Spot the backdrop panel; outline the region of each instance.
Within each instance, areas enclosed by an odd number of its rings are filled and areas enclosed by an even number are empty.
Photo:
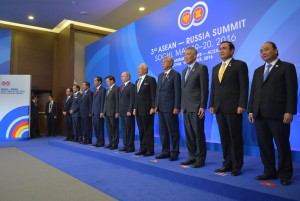
[[[29,129],[29,121],[30,107],[31,81],[31,75],[0,75],[0,108],[1,106],[0,115],[0,141],[7,141],[26,140],[30,138]]]
[[[220,1],[208,0],[204,1],[184,0],[179,0],[133,23],[110,35],[86,47],[86,67],[85,76],[86,80],[92,82],[95,75],[104,77],[110,74],[116,77],[116,84],[121,85],[120,75],[124,71],[129,71],[132,75],[132,83],[138,78],[137,71],[138,65],[143,62],[148,64],[150,70],[149,74],[157,78],[158,74],[163,71],[161,65],[163,57],[169,55],[175,59],[174,69],[181,73],[186,66],[183,58],[185,47],[194,46],[198,51],[198,61],[207,65],[211,79],[212,68],[221,61],[218,54],[218,48],[221,42],[225,40],[232,41],[236,47],[234,58],[246,61],[249,68],[250,87],[254,70],[264,63],[260,57],[259,51],[262,44],[267,41],[274,41],[278,46],[280,59],[294,63],[297,69],[299,83],[300,65],[300,59],[298,51],[300,44],[300,26],[298,26],[300,17],[300,1],[294,0],[258,0],[246,1],[234,0]],[[206,111],[205,128],[207,142],[220,142],[218,129],[215,116]],[[292,125],[291,144],[293,150],[300,150],[299,136],[300,124],[300,104],[298,100],[298,112]],[[244,142],[246,146],[257,146],[254,126],[249,123],[245,113],[244,118]],[[181,138],[184,139],[183,120],[180,114]],[[155,129],[155,136],[158,137],[158,123],[156,120]]]
[[[0,27],[0,74],[10,74],[10,63],[11,45],[11,32],[10,30],[2,29]]]

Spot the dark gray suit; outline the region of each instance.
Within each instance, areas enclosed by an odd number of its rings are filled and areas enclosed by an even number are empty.
[[[173,156],[179,156],[179,144],[180,140],[179,125],[178,115],[173,114],[174,107],[180,110],[181,94],[181,78],[179,73],[175,70],[171,69],[167,76],[163,73],[160,74],[158,78],[158,85],[156,95],[156,107],[159,113],[159,128],[160,138],[162,146],[162,154],[170,154],[170,137],[171,139],[173,148],[171,154]]]
[[[135,95],[135,86],[133,83],[129,82],[126,86],[122,86],[120,90],[119,99],[119,108],[122,127],[122,134],[124,147],[122,148],[124,149],[132,151],[136,150],[135,149],[134,143],[135,135],[135,118],[133,114]],[[127,112],[131,112],[131,116],[127,116]]]
[[[291,152],[289,139],[290,133],[290,124],[283,124],[283,115],[286,113],[297,114],[297,93],[298,87],[296,70],[294,65],[290,63],[278,60],[269,73],[265,81],[263,81],[263,77],[265,65],[261,66],[255,70],[252,83],[248,108],[248,112],[253,114],[260,153],[262,161],[264,165],[264,175],[277,175],[282,178],[291,178],[293,174],[293,169]],[[273,139],[276,143],[278,152],[278,170],[276,171],[274,146]]]
[[[188,149],[189,159],[196,159],[197,162],[205,163],[206,155],[206,142],[204,130],[204,116],[201,120],[198,116],[198,112],[200,108],[206,109],[207,105],[208,93],[208,70],[206,65],[200,64],[196,62],[186,80],[185,79],[187,68],[184,69],[182,73],[182,95],[181,104],[182,110],[184,114],[184,126],[185,130],[187,147]]]
[[[116,113],[119,113],[119,87],[118,87],[115,85],[114,85],[111,90],[107,89],[105,101],[104,106],[104,114],[106,118],[106,125],[108,134],[109,144],[110,145],[113,147],[118,147],[119,139],[119,129],[118,127],[119,123],[119,119],[117,118],[115,118]]]
[[[71,108],[73,100],[72,96],[71,96],[68,98],[67,96],[63,103],[62,106],[63,104],[63,112],[66,112],[65,119],[66,133],[67,131],[66,139],[69,140],[73,140],[74,136],[73,134],[72,115],[70,113]]]

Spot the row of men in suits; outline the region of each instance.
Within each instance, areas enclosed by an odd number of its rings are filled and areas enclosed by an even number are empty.
[[[83,143],[91,143],[91,122],[84,122],[84,118],[92,118],[97,140],[95,146],[104,146],[103,121],[105,116],[109,142],[106,148],[116,149],[118,145],[118,119],[121,115],[124,146],[121,150],[130,152],[134,151],[134,118],[136,118],[140,139],[140,149],[135,155],[154,156],[154,114],[159,113],[159,129],[162,147],[162,152],[155,158],[159,159],[168,158],[172,161],[178,160],[179,150],[179,129],[178,116],[180,109],[184,118],[184,127],[188,152],[188,159],[182,162],[181,165],[190,165],[194,168],[204,167],[206,158],[206,142],[204,130],[205,109],[207,108],[209,79],[207,66],[196,62],[197,50],[191,46],[185,50],[184,59],[188,66],[182,72],[182,79],[179,73],[172,68],[174,61],[172,57],[165,57],[162,64],[164,72],[159,75],[157,84],[154,77],[148,75],[148,65],[140,64],[138,68],[139,79],[133,84],[129,82],[131,76],[126,71],[122,75],[122,80],[125,85],[120,88],[115,85],[114,77],[110,76],[106,77],[106,82],[109,87],[107,91],[101,85],[102,81],[100,77],[94,77],[94,84],[96,88],[94,94],[89,89],[89,83],[84,82],[82,88],[84,92],[78,100],[84,138]],[[282,185],[290,185],[293,172],[289,139],[290,124],[297,109],[297,77],[294,65],[278,59],[278,50],[275,44],[271,42],[263,43],[261,50],[261,57],[266,63],[255,71],[251,88],[250,98],[248,103],[248,91],[249,87],[248,68],[246,63],[233,58],[235,48],[232,42],[225,41],[220,44],[219,53],[222,62],[213,67],[209,107],[210,113],[215,114],[219,129],[224,161],[221,168],[214,170],[218,172],[225,172],[230,171],[233,176],[240,175],[243,164],[243,153],[242,116],[248,105],[249,121],[255,124],[259,148],[261,153],[261,158],[264,165],[264,173],[256,177],[257,180],[266,180],[280,177]],[[276,170],[273,138],[277,146],[279,155],[278,169]],[[72,105],[71,114],[75,111]],[[172,144],[170,148],[170,140]]]

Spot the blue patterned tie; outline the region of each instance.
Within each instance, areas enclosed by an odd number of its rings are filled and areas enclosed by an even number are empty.
[[[264,81],[265,81],[269,73],[270,68],[272,65],[273,64],[269,64],[265,67],[266,69],[264,73]]]
[[[191,68],[192,67],[188,66],[185,77],[185,82],[186,82],[191,70]]]

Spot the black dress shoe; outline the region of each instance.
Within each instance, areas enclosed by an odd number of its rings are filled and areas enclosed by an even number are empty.
[[[136,149],[129,149],[131,148],[128,149],[124,152],[129,153],[136,151],[134,150]]]
[[[106,145],[104,144],[99,144],[98,148],[99,147],[104,147]]]
[[[75,142],[79,141],[76,139],[71,140],[74,142]]]
[[[169,158],[170,156],[170,154],[161,154],[157,156],[155,156],[156,159],[160,159]]]
[[[62,141],[69,141],[69,139],[67,138]]]
[[[277,179],[277,175],[267,175],[263,174],[265,175],[260,175],[255,177],[256,180],[266,180]]]
[[[108,149],[113,150],[118,149],[118,147],[116,146],[112,146]]]
[[[173,155],[174,156],[172,156],[168,159],[171,161],[177,161],[178,160],[178,156]]]
[[[146,151],[139,151],[134,154],[136,155],[142,155],[146,154]]]
[[[187,160],[179,163],[182,165],[190,165],[195,163],[197,161],[194,159],[189,159]]]
[[[88,145],[88,144],[92,144],[92,142],[88,141],[84,142],[83,143],[83,144]]]
[[[123,148],[119,149],[119,151],[127,151],[127,149],[126,148]]]
[[[281,183],[282,185],[286,185],[286,186],[291,184],[291,179],[287,178],[281,178],[280,184]]]
[[[233,176],[237,176],[241,174],[241,170],[239,169],[234,169],[233,171],[232,169],[231,175]]]
[[[144,157],[153,156],[155,154],[152,152],[146,152],[144,155]]]
[[[107,149],[112,147],[112,145],[110,144],[108,145],[106,145],[105,148],[107,148]]]
[[[192,166],[192,168],[199,168],[205,166],[205,163],[200,161],[195,162]]]
[[[94,144],[91,146],[99,147],[99,144],[97,143],[95,144]]]
[[[224,166],[220,168],[215,170],[216,174],[218,172],[227,172],[231,171],[231,168],[229,168]]]

